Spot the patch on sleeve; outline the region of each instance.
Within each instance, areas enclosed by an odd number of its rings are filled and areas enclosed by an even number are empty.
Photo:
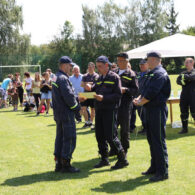
[[[57,76],[55,74],[52,79],[52,82],[56,82],[57,78]]]

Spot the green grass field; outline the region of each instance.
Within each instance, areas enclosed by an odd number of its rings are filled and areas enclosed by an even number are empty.
[[[194,183],[195,177],[195,128],[191,121],[188,135],[178,135],[179,129],[172,129],[170,125],[170,118],[167,122],[167,141],[169,157],[169,173],[170,179],[168,180],[156,183],[150,183],[147,176],[141,176],[141,172],[148,168],[150,160],[149,148],[145,136],[137,135],[134,132],[131,136],[131,148],[128,154],[129,166],[123,169],[115,171],[111,171],[109,166],[99,169],[93,169],[94,164],[98,162],[99,158],[97,151],[97,145],[94,132],[89,129],[81,129],[82,124],[77,126],[77,147],[73,156],[73,165],[81,169],[81,173],[77,174],[69,174],[53,173],[54,165],[53,154],[55,134],[55,122],[53,121],[52,110],[49,116],[42,115],[35,118],[35,113],[13,112],[11,108],[9,109],[0,110],[0,194],[43,194],[47,195],[52,194],[58,195],[59,194],[78,194],[82,195],[95,194],[142,194],[144,195],[149,194],[153,195],[170,194],[184,195],[195,194],[195,187]],[[179,107],[177,103],[174,106],[174,121],[179,121]],[[180,89],[175,83],[176,76],[171,77],[173,87],[176,92]],[[116,162],[116,157],[110,159],[112,165]],[[137,129],[141,128],[139,119],[137,122]]]

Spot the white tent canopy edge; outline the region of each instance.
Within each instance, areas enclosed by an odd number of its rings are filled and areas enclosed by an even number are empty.
[[[129,51],[126,53],[128,54],[130,59],[136,59],[145,58],[148,52],[155,51],[159,52],[162,56],[162,58],[171,57],[178,57],[195,56],[195,36],[186,35],[182,34],[174,34],[176,35],[169,36],[156,41],[152,42],[148,44]]]

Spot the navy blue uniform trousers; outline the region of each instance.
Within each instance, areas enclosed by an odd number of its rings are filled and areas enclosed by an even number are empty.
[[[107,157],[108,155],[108,142],[110,146],[110,147],[114,149],[115,151],[119,152],[123,150],[123,148],[120,141],[117,136],[117,110],[113,109],[97,109],[96,112],[95,123],[95,127],[96,139],[98,143],[99,152],[102,157]]]
[[[126,153],[128,149],[130,146],[130,142],[129,144],[130,138],[130,122],[131,114],[133,107],[133,102],[129,103],[129,101],[127,102],[122,102],[118,110],[118,126],[119,124],[121,128],[120,131],[121,143]]]
[[[72,158],[72,155],[75,149],[76,145],[76,130],[74,117],[74,113],[73,112],[68,115],[68,119],[66,120],[60,120],[56,121],[56,133],[55,148],[54,155],[59,158],[62,158],[67,160]]]
[[[158,174],[163,174],[168,173],[168,157],[167,148],[165,140],[166,134],[165,135],[166,126],[166,122],[168,114],[168,110],[166,105],[162,105],[164,106],[156,107],[151,107],[147,106],[145,110],[146,114],[147,135],[147,139],[150,147],[151,159],[151,168]]]

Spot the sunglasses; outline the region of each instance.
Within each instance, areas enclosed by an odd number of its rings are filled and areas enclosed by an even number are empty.
[[[185,62],[186,64],[189,63],[193,63],[193,61],[191,60],[189,60]]]

